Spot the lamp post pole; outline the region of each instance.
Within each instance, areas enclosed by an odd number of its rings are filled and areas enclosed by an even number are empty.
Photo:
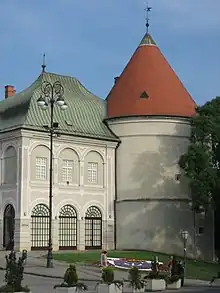
[[[186,266],[186,240],[184,237],[184,269]]]
[[[67,110],[67,105],[64,100],[63,96],[64,92],[64,88],[58,80],[54,84],[44,81],[41,87],[42,94],[37,101],[37,103],[42,110],[47,110],[50,106],[50,125],[45,127],[49,133],[50,137],[50,149],[49,172],[49,232],[48,243],[47,264],[47,268],[53,268],[53,260],[52,231],[52,221],[53,199],[53,139],[55,132],[58,127],[58,123],[54,122],[54,106],[57,105],[63,110]]]
[[[184,276],[186,276],[186,247],[188,235],[189,234],[188,231],[182,231],[181,234],[182,234],[184,249]]]

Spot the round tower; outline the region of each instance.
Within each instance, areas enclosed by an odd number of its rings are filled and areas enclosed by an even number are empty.
[[[200,255],[208,259],[212,258],[213,249],[212,224],[211,220],[200,239],[196,239],[195,226],[195,218],[190,208],[190,194],[186,180],[181,172],[178,163],[180,156],[186,151],[190,134],[190,119],[195,113],[195,103],[148,32],[144,37],[127,65],[120,76],[115,79],[115,83],[107,98],[107,117],[106,121],[111,130],[120,138],[121,142],[117,150],[116,169],[116,243],[117,249],[136,249],[151,250],[179,254],[183,254],[183,241],[181,237],[181,231],[185,230],[189,231],[188,248],[188,255],[194,254],[196,245]],[[203,237],[207,241],[202,241]]]

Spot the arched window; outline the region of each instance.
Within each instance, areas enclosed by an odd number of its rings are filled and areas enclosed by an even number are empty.
[[[49,231],[49,210],[47,206],[43,204],[38,204],[33,208],[31,216],[32,221],[31,222],[31,229],[32,233],[31,238],[31,249],[34,250],[47,249],[48,245]]]
[[[95,206],[92,206],[88,208],[85,215],[85,248],[88,249],[94,249],[94,248],[98,249],[102,248],[102,216],[101,212],[99,208]]]
[[[72,149],[68,148],[67,148],[63,150],[62,151],[59,156],[59,182],[65,184],[79,184],[79,157],[77,152]]]
[[[15,212],[14,207],[10,204],[8,204],[5,209],[4,211],[4,215],[3,234],[3,247],[7,248],[5,249],[8,250],[12,250],[14,247],[14,238],[15,220]]]
[[[77,245],[77,214],[73,206],[69,205],[66,205],[61,208],[59,216],[59,249],[76,249]]]
[[[96,185],[103,186],[104,182],[104,162],[102,157],[98,152],[94,151],[90,151],[86,156],[84,160],[84,177],[85,185]]]
[[[30,173],[32,182],[33,181],[44,182],[48,180],[49,164],[49,150],[46,146],[42,145],[37,145],[33,150],[31,154],[31,158],[30,162],[31,166],[30,165],[31,175]]]

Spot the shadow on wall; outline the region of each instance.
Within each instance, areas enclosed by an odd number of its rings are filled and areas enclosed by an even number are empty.
[[[180,255],[183,255],[183,240],[181,236],[181,231],[186,230],[188,231],[190,235],[187,244],[187,251],[189,256],[193,256],[195,252],[194,249],[194,239],[193,216],[186,202],[175,202],[141,200],[137,201],[129,201],[118,202],[117,207],[117,248],[130,249],[141,249]]]
[[[157,138],[159,146],[157,152],[149,150],[144,151],[144,152],[137,155],[134,161],[133,168],[131,171],[130,176],[132,181],[138,182],[139,188],[134,191],[133,199],[134,198],[188,198],[189,192],[186,179],[183,176],[179,176],[180,172],[178,164],[178,161],[180,157],[180,154],[184,153],[186,146],[186,140],[182,139],[182,141],[173,137],[164,136],[164,137]]]

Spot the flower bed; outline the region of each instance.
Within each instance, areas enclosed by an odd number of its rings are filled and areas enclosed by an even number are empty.
[[[140,271],[151,271],[151,261],[145,260],[141,260],[125,258],[107,258],[108,264],[108,266],[110,266],[121,269],[128,270],[133,267],[137,267]],[[159,270],[162,272],[164,272],[168,271],[168,267],[161,262],[159,262]],[[96,262],[95,265],[100,266],[100,262]]]

